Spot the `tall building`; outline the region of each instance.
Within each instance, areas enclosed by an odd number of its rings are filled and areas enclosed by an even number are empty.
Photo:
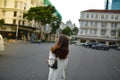
[[[80,26],[79,35],[77,36],[81,43],[82,42],[92,42],[90,41],[94,42],[92,41],[96,42],[100,42],[108,44],[118,44],[120,42],[118,34],[118,32],[120,28],[120,10],[86,10],[81,12],[81,16],[79,20]]]
[[[0,35],[1,33],[4,37],[5,38],[16,38],[17,28],[19,25],[18,34],[19,35],[18,38],[21,39],[24,37],[25,39],[25,37],[27,38],[30,33],[35,29],[33,25],[33,22],[29,22],[25,19],[24,18],[23,16],[25,12],[27,12],[31,7],[42,6],[43,4],[43,0],[0,0],[0,19],[4,19],[5,23],[5,26],[4,24],[2,28],[0,25]]]
[[[120,10],[120,0],[105,0],[105,10]]]

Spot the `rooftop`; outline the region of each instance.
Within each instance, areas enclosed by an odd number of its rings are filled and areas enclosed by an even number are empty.
[[[120,10],[102,10],[90,9],[91,10],[86,10],[81,12],[92,12],[105,13],[120,13]]]

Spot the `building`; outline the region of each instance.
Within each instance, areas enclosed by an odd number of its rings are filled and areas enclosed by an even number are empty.
[[[86,10],[81,12],[81,16],[79,20],[80,26],[79,35],[77,37],[80,41],[78,42],[91,42],[89,41],[96,42],[100,42],[108,44],[118,44],[120,41],[118,36],[118,32],[120,28],[120,10]]]
[[[29,22],[25,19],[24,18],[24,13],[28,11],[31,7],[42,6],[43,6],[43,0],[0,0],[0,19],[4,19],[5,20],[5,24],[1,27],[0,28],[0,35],[1,33],[4,37],[5,38],[15,39],[17,37],[19,39],[27,39],[32,32],[36,29],[34,25],[33,26],[34,22]]]
[[[105,10],[120,10],[120,0],[105,0]]]

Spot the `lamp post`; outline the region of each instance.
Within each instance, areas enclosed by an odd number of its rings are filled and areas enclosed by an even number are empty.
[[[16,41],[18,37],[18,30],[19,24],[19,20],[17,20],[17,24],[16,31]]]
[[[19,25],[19,18],[21,17],[19,13],[17,16],[17,21],[16,32],[16,41],[18,39],[18,35]]]

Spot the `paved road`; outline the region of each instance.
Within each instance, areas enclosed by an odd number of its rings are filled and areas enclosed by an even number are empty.
[[[33,44],[27,43],[7,43],[6,45],[6,49],[4,52],[0,52],[0,80],[47,80],[48,74],[48,69],[47,62],[46,62],[48,57],[50,45],[51,46],[54,44],[50,43]],[[108,51],[96,50],[91,49],[73,45],[70,45],[69,63],[66,72],[67,79],[65,80],[120,80],[120,51],[112,50],[112,49]]]

